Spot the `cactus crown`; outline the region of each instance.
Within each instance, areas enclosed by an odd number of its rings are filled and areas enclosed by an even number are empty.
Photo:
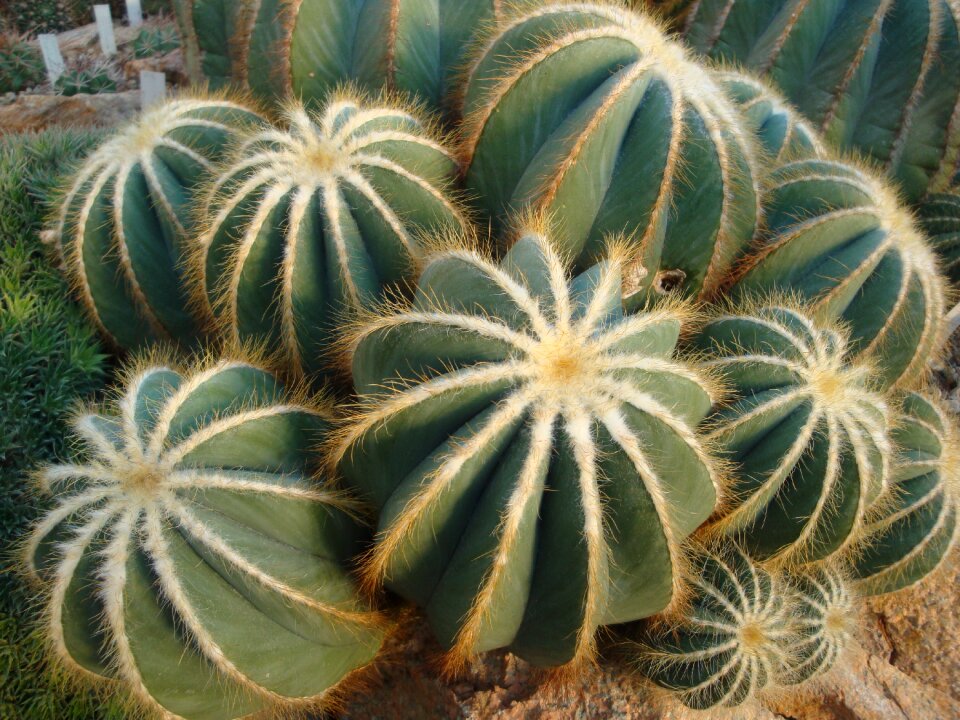
[[[731,487],[732,509],[716,526],[732,534],[745,534],[746,547],[763,557],[778,555],[785,559],[806,561],[830,555],[847,547],[861,530],[871,504],[880,496],[888,479],[890,447],[887,435],[887,407],[883,397],[871,389],[872,379],[869,366],[849,362],[847,337],[839,326],[813,320],[788,304],[760,304],[739,314],[721,314],[706,324],[696,342],[707,354],[706,366],[719,370],[733,390],[730,404],[720,407],[711,424],[710,437],[726,449],[739,468]]]
[[[565,264],[543,231],[527,230],[499,265],[469,249],[447,250],[433,257],[422,275],[413,307],[363,321],[351,341],[354,382],[366,406],[347,426],[335,454],[348,478],[382,506],[380,537],[366,564],[365,575],[374,583],[384,579],[437,614],[432,620],[453,647],[454,664],[475,652],[508,645],[524,656],[549,664],[586,661],[593,655],[598,625],[646,616],[665,607],[679,590],[680,542],[712,511],[718,491],[713,462],[692,429],[708,409],[712,390],[709,379],[671,356],[687,311],[677,304],[625,317],[621,299],[622,255],[617,253],[571,281]],[[637,510],[621,517],[624,524],[646,516],[658,530],[642,549],[620,545],[599,483],[604,462],[618,462],[618,473],[643,495],[622,500]],[[446,515],[450,497],[475,496],[477,525]],[[560,599],[555,595],[557,563],[567,550],[578,575]],[[528,611],[545,603],[558,608],[557,626],[527,620]],[[369,473],[379,456],[390,457],[396,479]],[[631,598],[622,588],[641,581],[647,577],[649,586]],[[429,432],[411,431],[409,422],[428,417]],[[490,491],[478,496],[491,472]],[[605,492],[628,491],[619,483]],[[506,593],[522,601],[502,603]],[[537,554],[536,567],[521,571]],[[423,556],[432,558],[426,567],[417,566]]]
[[[218,323],[234,340],[266,342],[296,374],[316,370],[336,314],[362,305],[379,296],[383,284],[399,282],[411,274],[418,263],[420,234],[428,230],[458,228],[465,222],[451,188],[457,165],[431,126],[421,119],[419,111],[390,99],[373,103],[348,90],[331,96],[325,107],[312,112],[296,104],[286,108],[287,131],[268,129],[250,136],[236,148],[233,162],[213,186],[203,211],[209,225],[199,241],[193,263],[195,297],[208,321]],[[262,261],[265,253],[274,259]]]
[[[196,718],[237,716],[276,706],[314,706],[350,670],[367,662],[379,645],[376,615],[359,607],[341,563],[359,537],[339,495],[310,481],[307,449],[327,424],[328,411],[284,390],[270,374],[244,361],[221,360],[185,375],[165,365],[146,365],[130,372],[125,393],[104,409],[79,415],[74,427],[89,455],[81,462],[48,467],[39,475],[42,487],[58,496],[57,504],[36,526],[26,545],[27,568],[49,585],[47,633],[57,657],[83,677],[119,679],[145,707]]]

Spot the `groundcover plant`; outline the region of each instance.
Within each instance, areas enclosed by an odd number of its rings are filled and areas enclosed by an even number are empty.
[[[935,570],[957,542],[957,430],[928,383],[946,340],[949,276],[956,275],[959,87],[938,65],[960,50],[956,4],[945,0],[874,1],[843,17],[829,0],[789,3],[658,2],[660,17],[616,1],[177,1],[189,69],[219,94],[176,97],[106,139],[63,186],[50,229],[77,301],[118,355],[112,392],[72,416],[73,455],[36,471],[36,486],[53,500],[23,544],[23,566],[45,612],[40,630],[59,669],[161,717],[216,720],[330,709],[374,667],[399,608],[416,607],[443,649],[437,672],[463,673],[477,654],[502,649],[564,677],[616,654],[640,693],[701,710],[750,704],[816,681],[846,658],[863,598],[912,586]]]

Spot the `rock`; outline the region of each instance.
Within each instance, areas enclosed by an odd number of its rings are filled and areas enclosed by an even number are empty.
[[[919,681],[934,687],[960,701],[960,609],[957,592],[960,587],[960,553],[954,552],[934,574],[915,586],[889,596],[873,599],[870,604],[876,614],[877,621],[891,647],[890,662],[897,668]]]
[[[188,82],[182,51],[178,48],[166,54],[138,59],[133,59],[126,63],[124,70],[125,77],[130,81],[138,80],[142,70],[166,73],[168,84],[184,84]]]
[[[960,703],[944,693],[918,682],[888,663],[885,659],[869,653],[861,647],[855,647],[825,678],[791,694],[787,694],[769,703],[773,710],[792,720],[948,720],[960,717]]]
[[[19,95],[15,102],[0,107],[0,133],[36,131],[53,126],[111,126],[126,120],[138,113],[140,102],[139,90],[126,92],[91,95],[80,94],[70,97],[58,95]]]

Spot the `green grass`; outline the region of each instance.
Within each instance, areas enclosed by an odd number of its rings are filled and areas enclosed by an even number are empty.
[[[43,648],[34,631],[36,615],[30,608],[31,595],[17,575],[9,551],[42,509],[42,501],[33,494],[27,475],[34,466],[64,454],[65,418],[78,397],[88,397],[104,387],[107,359],[95,335],[71,301],[65,284],[52,264],[39,236],[46,211],[44,202],[58,182],[59,173],[98,139],[91,133],[50,131],[34,135],[0,137],[0,549],[0,677],[0,718],[12,720],[90,720],[122,717],[116,710],[100,707],[90,695],[70,691],[56,684],[43,670]]]

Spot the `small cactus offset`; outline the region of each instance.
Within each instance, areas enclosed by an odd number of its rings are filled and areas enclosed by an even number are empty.
[[[643,252],[626,288],[632,309],[652,295],[674,291],[706,299],[715,292],[753,236],[759,210],[751,135],[721,87],[647,16],[612,3],[544,2],[499,23],[475,59],[465,79],[463,159],[467,186],[498,228],[510,212],[526,208],[553,216],[565,229],[566,250],[581,270],[601,256],[607,235],[624,234]]]
[[[789,161],[825,156],[824,146],[815,129],[773,89],[760,80],[745,73],[730,71],[717,71],[714,77],[742,112],[766,154],[765,160],[775,168]]]
[[[960,284],[960,187],[947,193],[933,194],[926,197],[917,207],[918,221],[920,227],[928,238],[933,249],[939,256],[943,270],[952,283],[956,285]]]
[[[802,312],[786,306],[770,305],[715,317],[703,327],[693,344],[704,353],[706,366],[715,369],[730,386],[731,396],[709,421],[709,435],[733,463],[729,508],[714,527],[741,540],[745,548],[756,558],[782,557],[797,563],[823,559],[849,547],[863,527],[868,510],[886,486],[890,451],[887,435],[887,409],[884,398],[871,390],[868,367],[847,363],[848,338],[836,327],[813,320]]]
[[[852,573],[857,591],[864,595],[878,595],[896,591],[917,582],[934,570],[956,543],[958,531],[958,478],[960,474],[960,446],[954,420],[937,402],[922,394],[908,393],[902,399],[900,416],[892,431],[892,439],[900,454],[893,463],[893,479],[887,497],[883,499],[883,514],[867,527],[862,550],[852,561]]]
[[[266,129],[245,139],[215,184],[205,210],[208,226],[198,242],[194,266],[199,304],[235,339],[263,343],[295,374],[318,372],[326,367],[332,330],[343,312],[377,302],[384,287],[410,278],[415,270],[421,235],[463,231],[465,223],[452,189],[458,170],[455,160],[429,126],[414,112],[394,103],[371,103],[351,93],[333,94],[322,109],[311,111],[292,105],[285,114],[286,130]]]
[[[780,577],[762,568],[732,543],[721,543],[715,547],[701,549],[692,554],[688,569],[690,598],[677,613],[660,618],[643,629],[637,649],[636,667],[642,676],[674,695],[686,706],[700,710],[716,707],[735,707],[754,698],[769,685],[777,683],[792,663],[792,647],[802,640],[793,628],[794,597]]]
[[[346,428],[335,455],[346,480],[380,508],[379,535],[363,569],[369,582],[386,581],[387,586],[421,606],[454,668],[476,652],[503,647],[538,665],[587,662],[594,656],[597,627],[651,616],[671,604],[680,582],[681,541],[713,512],[719,483],[708,454],[693,430],[713,401],[710,380],[673,356],[686,316],[682,307],[669,306],[624,316],[620,292],[625,261],[617,254],[572,279],[546,234],[534,229],[525,231],[499,265],[470,250],[449,250],[436,255],[425,268],[412,306],[360,325],[352,343],[352,372],[362,408]]]
[[[857,597],[845,576],[835,568],[824,563],[784,574],[794,596],[793,610],[796,641],[791,647],[791,660],[777,679],[778,684],[785,686],[800,685],[828,672],[850,645],[857,627]]]
[[[951,185],[960,170],[960,56],[960,5],[954,0],[864,0],[853,5],[826,0],[810,0],[800,3],[787,0],[698,0],[685,18],[687,43],[702,54],[767,75],[832,144],[871,157],[895,179],[912,203],[928,192],[941,192]]]
[[[105,407],[79,416],[74,426],[87,455],[76,463],[50,466],[40,473],[41,484],[56,495],[57,503],[38,523],[26,547],[28,568],[46,584],[46,632],[53,650],[66,668],[92,681],[117,680],[134,702],[165,717],[207,720],[236,718],[267,709],[322,707],[343,677],[371,660],[382,640],[376,614],[362,607],[343,564],[362,535],[337,495],[310,480],[310,446],[323,439],[329,413],[284,390],[271,374],[247,362],[225,360],[185,373],[164,365],[147,365],[130,371],[121,395]]]
[[[236,34],[236,78],[264,102],[275,102],[297,97],[309,106],[323,101],[329,92],[348,81],[368,91],[389,91],[411,95],[435,110],[449,109],[448,99],[474,33],[498,14],[503,0],[320,0],[312,2],[271,2],[248,3],[243,25]]]
[[[62,200],[56,226],[57,243],[77,296],[100,331],[119,348],[136,348],[150,341],[173,341],[188,345],[196,338],[198,327],[189,310],[182,265],[194,240],[190,218],[197,183],[208,177],[224,150],[240,130],[262,122],[255,113],[230,101],[211,99],[178,99],[151,110],[91,154],[70,183]]]
[[[841,319],[850,331],[851,353],[870,359],[883,387],[916,385],[927,374],[929,361],[939,352],[942,343],[946,285],[934,253],[896,197],[875,175],[844,161],[813,159],[789,163],[770,174],[764,205],[766,228],[752,255],[742,262],[731,295],[737,298],[778,291],[797,295],[815,314]]]

